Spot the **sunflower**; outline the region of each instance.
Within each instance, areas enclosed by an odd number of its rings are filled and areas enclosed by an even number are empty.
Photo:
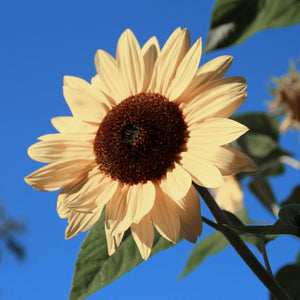
[[[60,218],[69,218],[65,234],[67,238],[72,238],[80,232],[88,230],[100,217],[105,206],[105,229],[109,255],[113,254],[120,244],[124,233],[129,227],[143,259],[148,259],[153,244],[154,228],[165,238],[175,244],[180,234],[189,241],[196,242],[202,228],[199,197],[191,182],[210,188],[219,187],[223,182],[222,176],[255,169],[254,163],[246,156],[227,145],[247,131],[247,127],[227,118],[239,108],[246,98],[244,77],[222,77],[232,64],[232,56],[222,56],[210,61],[198,69],[202,49],[201,38],[191,47],[189,31],[178,28],[171,35],[161,50],[156,37],[151,37],[141,49],[134,34],[128,28],[121,36],[117,44],[116,59],[103,50],[98,50],[95,57],[97,74],[89,83],[77,77],[65,76],[63,90],[64,96],[73,116],[52,118],[52,123],[59,133],[45,135],[39,138],[39,142],[29,147],[28,154],[32,159],[48,164],[26,177],[25,181],[35,189],[43,191],[54,191],[62,188],[58,196],[57,209]]]

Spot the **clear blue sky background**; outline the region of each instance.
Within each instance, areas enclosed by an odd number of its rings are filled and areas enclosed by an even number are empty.
[[[5,201],[8,213],[13,217],[25,220],[28,231],[21,240],[27,251],[27,259],[21,263],[5,253],[0,266],[0,299],[16,300],[67,299],[79,247],[85,236],[85,232],[71,240],[64,240],[64,231],[68,221],[59,218],[56,212],[56,192],[38,192],[25,184],[23,177],[40,167],[39,163],[32,161],[27,155],[26,150],[38,136],[55,131],[49,122],[53,116],[71,115],[62,95],[62,80],[64,75],[73,75],[89,80],[95,73],[93,60],[96,50],[101,48],[113,54],[120,34],[127,28],[132,28],[141,44],[155,34],[162,45],[177,26],[189,28],[193,42],[201,35],[206,40],[210,17],[214,2],[210,0],[194,1],[163,0],[141,1],[73,1],[69,0],[35,1],[8,1],[0,0],[0,70],[1,104],[0,116],[1,136],[0,160],[1,172],[0,199]],[[231,248],[206,260],[198,269],[180,281],[175,280],[181,272],[194,245],[184,241],[171,249],[160,253],[88,299],[239,299],[268,299],[268,293],[264,287],[247,268]],[[266,90],[270,75],[280,76],[288,71],[288,60],[297,58],[300,52],[300,24],[294,26],[260,32],[241,45],[214,52],[203,57],[201,64],[218,55],[229,54],[234,56],[234,63],[228,75],[239,75],[247,77],[249,97],[240,112],[266,110],[264,101],[271,98]],[[275,272],[284,264],[294,262],[300,242],[288,237],[283,237],[268,245],[271,264]],[[299,172],[288,168],[285,176],[272,180],[279,200],[283,200],[289,193],[292,187],[299,183]],[[247,192],[245,201],[252,219],[274,222],[274,218]],[[299,133],[289,133],[282,138],[282,144],[299,156]],[[206,225],[202,238],[213,232]],[[210,216],[203,203],[203,215]]]

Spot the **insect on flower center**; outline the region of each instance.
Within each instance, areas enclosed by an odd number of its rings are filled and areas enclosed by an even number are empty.
[[[160,180],[166,173],[170,169],[174,168],[174,163],[180,159],[180,153],[184,151],[187,137],[187,127],[181,111],[177,105],[159,94],[149,93],[142,93],[137,95],[129,97],[111,109],[107,114],[100,125],[94,143],[94,150],[100,171],[108,175],[115,180],[128,184],[146,183],[149,180]]]

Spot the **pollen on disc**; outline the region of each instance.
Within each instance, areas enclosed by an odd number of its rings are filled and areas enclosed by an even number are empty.
[[[142,93],[126,99],[109,111],[99,127],[94,144],[94,150],[96,155],[96,159],[100,170],[114,179],[129,184],[145,183],[149,180],[159,180],[166,174],[167,170],[174,168],[174,162],[178,160],[180,154],[183,150],[186,143],[187,131],[187,127],[181,111],[176,104],[169,101],[164,97],[158,94],[146,93]]]

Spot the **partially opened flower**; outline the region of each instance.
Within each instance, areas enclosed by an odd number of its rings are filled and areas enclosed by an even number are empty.
[[[290,68],[290,73],[280,78],[273,78],[273,80],[277,85],[275,89],[272,89],[274,96],[274,101],[271,102],[269,106],[270,110],[272,111],[276,110],[279,114],[283,114],[284,118],[280,126],[280,131],[284,133],[290,127],[299,130],[300,128],[300,72],[296,70],[295,66],[292,64]]]
[[[215,196],[215,200],[219,206],[223,209],[233,213],[235,213],[242,209],[244,205],[244,194],[241,185],[237,179],[235,178],[237,177],[231,175],[231,176],[223,176],[224,182],[220,187],[212,189],[212,191]]]
[[[222,176],[255,169],[253,162],[243,154],[226,145],[247,131],[246,127],[227,118],[239,108],[246,98],[244,78],[238,77],[222,78],[232,63],[232,56],[221,56],[207,63],[198,69],[201,55],[201,38],[191,48],[189,31],[177,28],[160,51],[156,37],[152,37],[141,49],[135,36],[130,30],[126,30],[120,37],[117,47],[116,59],[103,50],[97,50],[95,61],[97,75],[92,79],[91,84],[79,78],[68,76],[64,78],[64,95],[72,113],[73,117],[59,117],[52,119],[53,126],[60,132],[39,137],[41,141],[28,148],[29,156],[38,161],[49,164],[27,176],[25,181],[38,190],[51,191],[63,188],[58,196],[57,210],[60,217],[68,219],[69,224],[66,230],[66,238],[72,238],[80,232],[89,229],[99,218],[106,205],[105,227],[109,254],[113,253],[120,244],[124,233],[129,227],[143,258],[147,260],[151,251],[155,227],[162,236],[176,244],[179,235],[194,243],[201,232],[201,219],[199,198],[192,181],[202,186],[212,188],[220,186],[223,182]]]

